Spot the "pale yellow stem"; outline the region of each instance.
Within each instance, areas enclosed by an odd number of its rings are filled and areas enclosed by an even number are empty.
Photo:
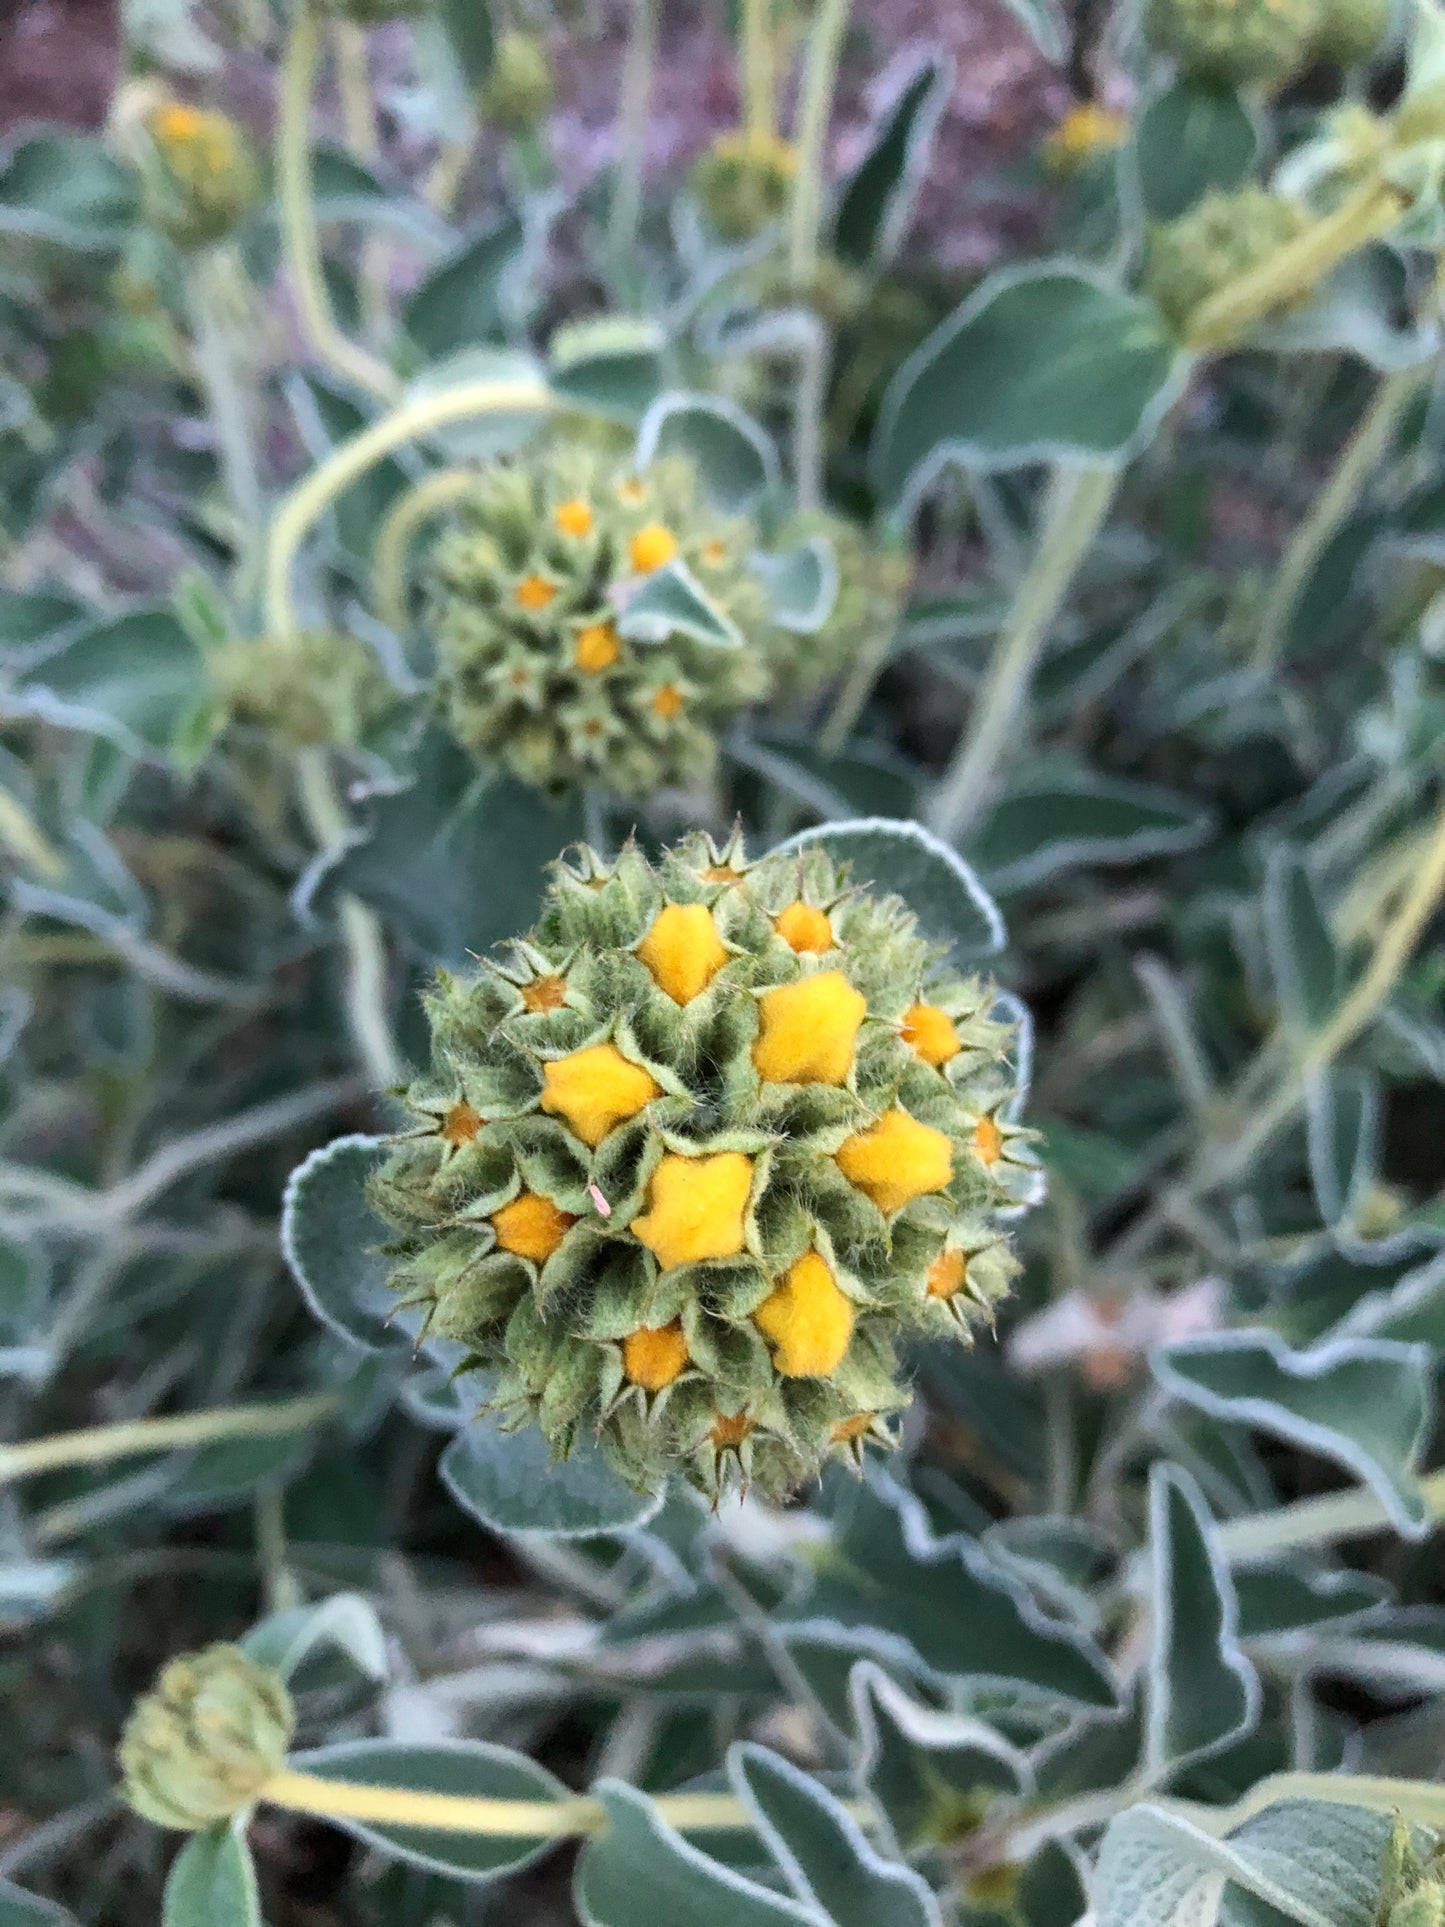
[[[242,1405],[201,1412],[124,1422],[0,1446],[0,1484],[70,1466],[100,1464],[123,1458],[163,1451],[198,1447],[228,1438],[274,1436],[308,1429],[333,1413],[340,1404],[339,1394],[327,1392],[275,1403]]]
[[[396,634],[402,634],[408,623],[406,561],[411,543],[425,522],[476,490],[477,469],[458,467],[431,474],[399,498],[382,523],[373,546],[373,593],[378,615]]]
[[[757,141],[770,141],[776,132],[776,65],[772,17],[772,0],[742,0],[741,64],[745,126]]]

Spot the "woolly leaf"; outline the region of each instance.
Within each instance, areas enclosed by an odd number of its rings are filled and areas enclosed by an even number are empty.
[[[438,1473],[456,1503],[487,1528],[504,1533],[533,1533],[579,1538],[620,1531],[640,1523],[656,1512],[663,1496],[638,1493],[624,1483],[589,1440],[580,1441],[566,1460],[554,1463],[543,1431],[533,1423],[508,1433],[493,1421],[483,1420],[463,1428],[443,1452]]]
[[[363,1676],[376,1681],[386,1679],[388,1668],[385,1635],[373,1605],[359,1594],[342,1593],[313,1605],[283,1609],[271,1614],[251,1629],[240,1643],[251,1656],[289,1679],[318,1649],[329,1648],[348,1658]]]
[[[569,326],[553,339],[550,351],[550,385],[565,401],[627,425],[638,422],[656,399],[663,382],[663,356],[667,345],[665,331],[655,322],[607,316]]]
[[[646,645],[660,645],[679,633],[710,647],[741,648],[745,639],[723,609],[709,596],[683,562],[673,561],[651,573],[627,600],[617,625],[623,636]]]
[[[7,1880],[0,1879],[0,1927],[78,1927],[75,1916],[58,1903],[24,1891]]]
[[[429,273],[404,305],[403,323],[410,338],[429,360],[491,340],[500,340],[507,332],[505,297],[507,280],[517,267],[525,243],[521,219],[510,215],[464,243]]]
[[[106,251],[119,246],[136,215],[133,179],[95,136],[44,131],[20,141],[0,158],[0,236],[40,240],[80,251]]]
[[[64,728],[100,734],[135,754],[169,751],[180,728],[209,690],[202,657],[182,625],[168,609],[153,607],[99,620],[20,675],[4,706],[12,713],[37,715]]]
[[[263,1927],[259,1891],[249,1849],[243,1836],[232,1826],[217,1826],[192,1835],[182,1847],[173,1864],[165,1887],[162,1927]]]
[[[1282,1012],[1293,1027],[1304,1030],[1319,1029],[1338,1001],[1342,983],[1341,964],[1315,881],[1300,855],[1284,844],[1270,851],[1262,902],[1267,954]]]
[[[551,1774],[521,1754],[502,1746],[471,1739],[419,1744],[387,1739],[363,1739],[343,1742],[293,1756],[288,1763],[295,1770],[338,1781],[473,1798],[549,1804],[566,1802],[571,1796]],[[332,1823],[392,1859],[468,1882],[488,1881],[532,1864],[551,1849],[556,1840],[534,1829],[517,1835],[471,1833],[459,1830],[374,1824],[333,1817]]]
[[[1155,221],[1175,220],[1210,191],[1236,187],[1250,171],[1258,148],[1260,135],[1236,91],[1189,76],[1180,76],[1147,104],[1139,120],[1134,144],[1144,210]]]
[[[780,473],[776,449],[766,431],[747,414],[725,398],[682,392],[660,395],[645,415],[638,433],[637,461],[643,467],[663,455],[682,455],[694,462],[714,503],[730,512],[747,513],[778,485]]]
[[[756,553],[749,564],[768,592],[773,622],[796,634],[814,635],[825,626],[836,605],[839,588],[839,568],[833,544],[824,536],[816,536],[793,550],[777,553]]]
[[[1198,846],[1209,839],[1213,826],[1209,813],[1182,796],[1158,786],[1104,776],[1087,770],[1066,769],[1037,774],[1010,785],[969,839],[968,855],[992,889],[1009,892],[1031,887],[1066,869],[1093,864],[1121,865]]]
[[[833,233],[833,252],[842,260],[860,268],[885,264],[895,256],[908,228],[919,190],[928,170],[940,121],[953,87],[956,66],[950,57],[936,48],[926,54],[879,127],[873,141],[840,191]]]
[[[467,82],[473,89],[481,88],[492,69],[496,36],[489,0],[439,0],[438,13],[440,22]]]
[[[999,911],[967,863],[915,821],[865,818],[805,831],[779,847],[787,849],[820,843],[837,862],[851,865],[851,882],[899,894],[916,914],[922,934],[931,941],[950,946],[955,962],[966,962],[998,954],[1007,940]]]
[[[355,1135],[339,1138],[314,1152],[291,1174],[282,1208],[281,1241],[285,1259],[314,1316],[350,1344],[372,1350],[409,1346],[411,1342],[404,1316],[392,1321],[396,1301],[387,1284],[387,1265],[379,1250],[391,1234],[383,1221],[373,1212],[365,1196],[365,1183],[384,1151],[383,1139]]]
[[[1307,1086],[1306,1118],[1309,1165],[1315,1197],[1324,1224],[1334,1227],[1351,1218],[1374,1179],[1380,1126],[1379,1086],[1376,1080],[1364,1072],[1331,1066],[1310,1076]]]

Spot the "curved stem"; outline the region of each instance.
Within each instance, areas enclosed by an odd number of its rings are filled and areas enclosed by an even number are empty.
[[[310,174],[309,111],[319,53],[319,31],[308,0],[299,0],[288,43],[282,73],[276,148],[276,180],[286,257],[296,285],[302,322],[313,351],[340,376],[384,400],[394,400],[400,385],[388,367],[342,333],[333,314],[322,268]]]
[[[630,29],[622,75],[616,138],[617,158],[609,220],[609,244],[619,264],[636,243],[641,206],[646,145],[656,57],[658,0],[632,0]]]
[[[1049,631],[1082,560],[1103,523],[1118,488],[1121,471],[1111,467],[1059,467],[1051,475],[1034,558],[1020,584],[986,672],[968,726],[937,791],[930,813],[932,828],[950,843],[969,827],[990,788]]]
[[[354,22],[339,19],[333,23],[334,57],[347,146],[351,153],[369,168],[379,160],[381,150],[369,68],[366,29]],[[382,340],[387,318],[387,291],[390,268],[390,248],[384,236],[370,231],[361,243],[359,294],[365,331],[372,340]]]
[[[194,262],[185,281],[193,334],[193,360],[210,416],[225,487],[242,532],[242,562],[252,555],[264,521],[264,496],[257,465],[248,400],[238,379],[234,344],[235,328],[226,310],[235,303],[236,285],[242,272],[236,258],[214,248]]]
[[[1395,372],[1383,380],[1323,489],[1319,492],[1284,553],[1262,613],[1254,660],[1257,668],[1268,669],[1281,654],[1297,601],[1328,545],[1354,509],[1369,480],[1387,452],[1405,410],[1428,378],[1418,367]]]
[[[742,0],[741,43],[744,120],[749,133],[758,141],[772,140],[776,130],[776,87],[775,52],[772,34],[772,0]]]
[[[552,407],[552,395],[539,381],[468,383],[424,397],[400,407],[336,449],[298,484],[281,504],[271,523],[266,573],[266,611],[268,625],[275,634],[293,634],[297,626],[289,592],[289,579],[294,560],[311,527],[337,495],[393,450],[437,428],[490,413],[538,411]]]
[[[823,193],[823,175],[826,143],[836,84],[840,56],[850,14],[851,0],[820,0],[811,28],[798,114],[796,138],[797,168],[790,212],[789,251],[790,278],[795,291],[809,287],[816,272]]]
[[[324,1392],[280,1402],[240,1405],[202,1412],[124,1422],[0,1446],[0,1484],[70,1466],[104,1464],[120,1458],[206,1445],[224,1439],[275,1436],[310,1428],[334,1413],[342,1402],[338,1393]]]
[[[373,594],[379,616],[397,635],[408,627],[406,561],[410,544],[425,522],[475,490],[478,471],[470,466],[442,470],[422,480],[398,499],[382,522],[373,547]]]

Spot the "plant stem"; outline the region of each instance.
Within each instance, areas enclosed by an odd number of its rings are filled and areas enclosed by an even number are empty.
[[[233,308],[240,269],[235,256],[214,248],[195,261],[186,282],[194,342],[194,366],[205,396],[226,490],[242,531],[241,562],[243,570],[264,525],[264,496],[256,460],[249,403],[238,378],[235,352],[236,318],[226,310]]]
[[[1391,1519],[1377,1493],[1365,1488],[1301,1500],[1263,1513],[1224,1522],[1217,1527],[1216,1536],[1220,1552],[1229,1563],[1243,1565],[1301,1548],[1321,1546],[1388,1527]],[[1445,1518],[1445,1473],[1437,1472],[1420,1479],[1419,1490],[1429,1518]]]
[[[400,385],[389,367],[341,333],[332,311],[322,268],[310,174],[309,113],[319,51],[319,30],[308,0],[299,0],[286,50],[282,73],[276,148],[276,175],[285,252],[297,289],[301,317],[309,342],[319,358],[346,380],[386,401],[395,400]]]
[[[280,1402],[232,1406],[208,1411],[101,1426],[0,1447],[0,1485],[68,1466],[105,1464],[117,1459],[162,1451],[203,1446],[223,1439],[269,1437],[307,1429],[331,1415],[340,1405],[339,1393],[323,1392]]]
[[[465,383],[406,403],[333,451],[286,496],[273,518],[269,538],[266,583],[266,622],[274,634],[293,634],[297,626],[289,590],[291,567],[308,531],[336,496],[394,449],[437,428],[490,413],[541,411],[553,406],[551,393],[538,381]]]
[[[1019,585],[975,702],[967,734],[961,739],[932,803],[930,824],[945,841],[954,842],[969,827],[989,791],[1050,628],[1082,560],[1101,527],[1118,488],[1121,471],[1112,467],[1077,467],[1058,465],[1051,474],[1034,558]]]
[[[1281,653],[1298,598],[1331,540],[1351,514],[1369,480],[1387,452],[1405,410],[1428,378],[1418,367],[1395,372],[1384,379],[1331,474],[1286,549],[1263,610],[1254,661],[1259,669],[1269,669]]]
[[[379,616],[397,635],[403,634],[408,624],[406,561],[411,542],[424,523],[476,489],[477,471],[474,467],[459,467],[439,471],[423,479],[399,498],[383,520],[373,546],[373,596]]]
[[[29,810],[8,788],[0,784],[0,847],[41,876],[52,882],[65,874],[66,859],[45,834]]]
[[[1399,218],[1407,198],[1400,189],[1383,180],[1367,183],[1337,208],[1320,218],[1255,268],[1224,287],[1199,307],[1186,327],[1186,346],[1196,351],[1220,350],[1236,343],[1258,319],[1314,288],[1322,277],[1347,256],[1385,233]]]
[[[776,87],[775,54],[772,32],[772,0],[742,0],[741,43],[744,122],[749,133],[756,141],[771,141],[776,131]]]
[[[370,78],[366,29],[355,23],[339,19],[333,23],[333,46],[347,148],[359,160],[370,167],[380,157],[380,144]],[[359,292],[366,331],[374,340],[381,338],[387,319],[387,286],[389,275],[389,250],[385,239],[370,232],[362,242]]]
[[[816,274],[826,145],[842,46],[850,15],[851,0],[820,0],[811,27],[796,127],[797,170],[790,209],[789,264],[792,287],[800,292],[810,287]]]
[[[636,243],[641,207],[646,148],[656,57],[658,0],[632,0],[629,37],[623,65],[616,136],[617,159],[609,218],[609,243],[614,258],[620,266]]]
[[[338,899],[338,919],[347,960],[344,997],[350,1029],[360,1059],[375,1089],[386,1090],[406,1080],[406,1067],[393,1038],[388,1011],[389,975],[384,936],[376,914],[356,896],[344,892]],[[352,829],[335,786],[325,748],[304,749],[297,756],[298,792],[314,841],[323,852],[347,843]]]

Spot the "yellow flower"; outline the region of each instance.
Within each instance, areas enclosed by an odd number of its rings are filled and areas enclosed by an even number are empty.
[[[463,1100],[452,1105],[443,1117],[439,1127],[439,1134],[445,1143],[455,1150],[474,1140],[486,1120],[469,1104]]]
[[[1046,163],[1058,173],[1069,172],[1093,155],[1115,149],[1123,145],[1128,136],[1129,124],[1125,116],[1096,102],[1083,102],[1073,106],[1051,133],[1044,145],[1043,152]]]
[[[755,1311],[753,1320],[774,1346],[774,1366],[783,1377],[828,1376],[840,1365],[851,1340],[856,1314],[853,1306],[839,1287],[830,1268],[818,1252],[809,1251],[788,1270],[783,1281]]]
[[[787,906],[774,920],[774,926],[778,933],[796,952],[820,954],[834,947],[835,939],[830,921],[823,911],[800,900]]]
[[[912,1118],[906,1111],[895,1107],[864,1131],[847,1139],[836,1154],[835,1162],[851,1184],[862,1190],[885,1215],[892,1215],[913,1199],[943,1189],[952,1174],[952,1149],[947,1135]]]
[[[538,1193],[525,1191],[492,1214],[491,1220],[500,1248],[537,1263],[544,1263],[559,1247],[566,1233],[577,1220],[575,1215],[564,1212],[549,1199]]]
[[[170,102],[156,108],[149,120],[150,132],[160,143],[171,145],[184,145],[196,140],[207,126],[207,116],[194,106],[180,102]]]
[[[966,1283],[968,1270],[967,1257],[961,1250],[950,1248],[944,1250],[929,1268],[926,1280],[928,1295],[939,1298],[950,1298]]]
[[[669,683],[663,685],[656,691],[651,700],[651,708],[664,721],[673,721],[683,708],[683,696],[674,684]]]
[[[1000,1159],[1004,1144],[1003,1133],[994,1116],[986,1115],[978,1121],[973,1134],[973,1149],[975,1154],[986,1167],[992,1168]]]
[[[663,991],[679,1005],[687,1004],[703,991],[727,961],[729,955],[716,929],[711,912],[702,904],[668,904],[658,914],[636,952]]]
[[[652,1251],[665,1271],[690,1262],[737,1256],[745,1245],[745,1216],[753,1180],[753,1161],[741,1152],[723,1152],[698,1158],[666,1153],[652,1176],[647,1189],[647,1212],[633,1221],[631,1228],[638,1240]]]
[[[630,556],[633,569],[640,574],[652,573],[669,563],[678,555],[679,545],[673,532],[663,524],[654,522],[646,525],[633,536],[630,545]]]
[[[634,1116],[660,1094],[660,1088],[648,1072],[625,1058],[613,1043],[594,1045],[543,1065],[544,1087],[540,1107],[550,1114],[562,1116],[578,1137],[595,1149],[614,1126]]]
[[[561,532],[576,537],[585,537],[593,531],[594,519],[590,506],[580,498],[574,498],[560,505],[554,514],[554,523]]]
[[[579,631],[576,640],[574,660],[577,667],[587,673],[599,673],[616,663],[620,655],[620,645],[616,629],[612,623],[593,623],[585,626]]]
[[[524,1006],[529,1013],[549,1013],[561,1007],[565,1001],[566,991],[565,979],[556,975],[547,975],[530,980],[519,988]]]
[[[844,1084],[852,1068],[857,1034],[866,1012],[866,999],[839,970],[814,975],[765,992],[759,1001],[760,1031],[751,1056],[762,1079],[773,1082]]]
[[[925,1062],[939,1068],[952,1059],[962,1047],[953,1022],[941,1008],[923,1003],[916,1003],[903,1015],[901,1036]]]
[[[629,1382],[651,1392],[660,1391],[673,1382],[683,1371],[689,1362],[687,1343],[679,1321],[660,1328],[640,1328],[627,1335],[622,1342],[624,1373]]]
[[[515,592],[515,600],[520,607],[531,612],[538,612],[548,607],[558,594],[557,587],[538,574],[532,574],[521,580]]]

